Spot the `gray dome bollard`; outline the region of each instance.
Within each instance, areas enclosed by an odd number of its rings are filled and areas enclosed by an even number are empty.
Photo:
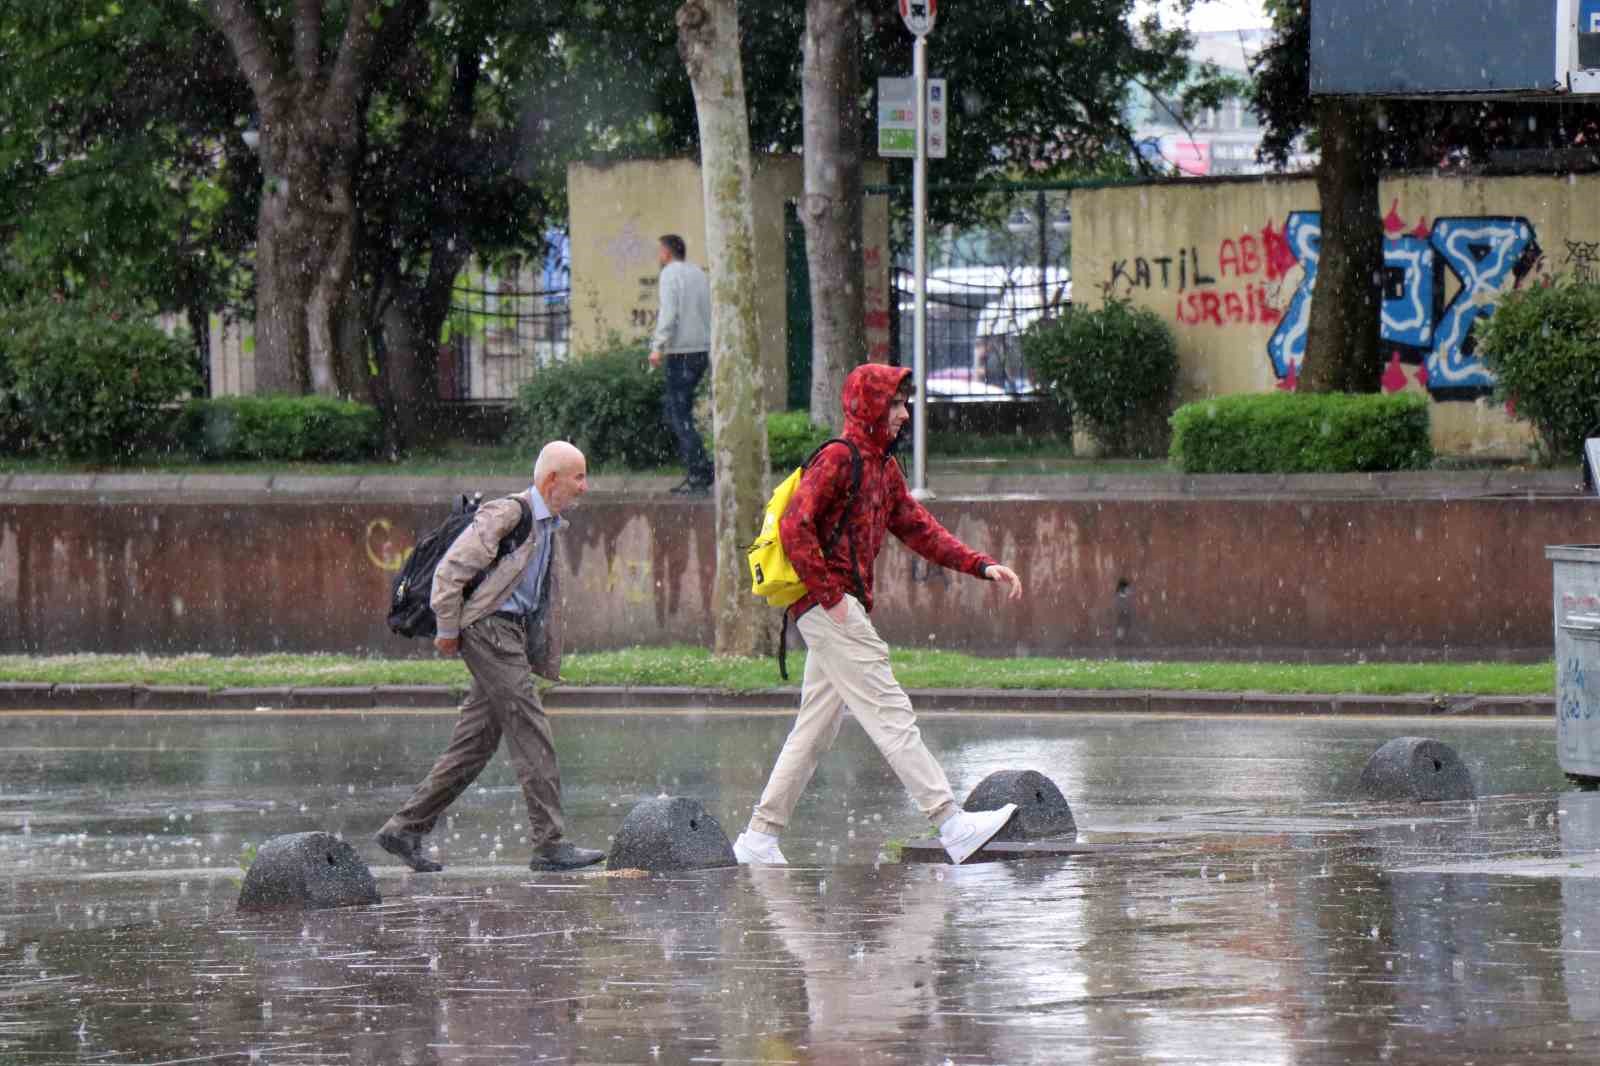
[[[261,910],[283,908],[320,909],[378,903],[382,900],[370,870],[350,844],[326,832],[317,831],[277,836],[261,846],[247,873],[238,899],[239,910]]]
[[[1422,737],[1399,737],[1386,742],[1369,758],[1361,777],[1361,788],[1375,799],[1406,799],[1422,801],[1462,800],[1475,798],[1475,788],[1470,773],[1452,747],[1434,739]]]
[[[1045,775],[1033,770],[1005,770],[992,773],[972,789],[962,808],[968,812],[996,810],[1008,803],[1017,803],[1018,811],[993,839],[997,841],[1028,841],[1076,837],[1076,823],[1068,802],[1054,783]]]
[[[637,805],[624,819],[615,836],[607,861],[607,869],[639,869],[649,871],[687,870],[736,866],[737,862],[730,842],[717,819],[710,815],[700,801],[685,797],[647,799]]]

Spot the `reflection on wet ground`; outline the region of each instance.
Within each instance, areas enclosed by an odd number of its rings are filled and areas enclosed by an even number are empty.
[[[953,868],[890,863],[892,843],[924,832],[907,798],[859,730],[847,729],[802,803],[784,846],[795,867],[645,877],[528,874],[519,795],[504,760],[494,764],[435,835],[445,874],[408,875],[367,841],[426,768],[453,724],[447,714],[0,715],[0,1063],[859,1063],[1469,1063],[1590,1061],[1600,1029],[1600,919],[1600,796],[1564,791],[1550,722],[925,715],[924,732],[962,795],[993,769],[1038,768],[1071,800],[1085,840],[1140,845],[1094,855]],[[556,720],[572,839],[599,847],[637,800],[662,793],[698,796],[732,834],[741,828],[789,722],[775,715],[566,714]],[[260,916],[235,913],[241,856],[268,837],[317,827],[346,835],[374,867],[385,902],[370,908]],[[1367,756],[1388,738],[1420,732],[1459,750],[1484,799],[1425,807],[1363,804],[1355,788]]]

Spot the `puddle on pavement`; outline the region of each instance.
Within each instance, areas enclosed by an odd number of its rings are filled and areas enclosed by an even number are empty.
[[[1600,909],[1600,796],[1564,791],[1550,723],[1132,717],[925,716],[924,731],[961,794],[994,769],[1038,768],[1062,787],[1088,840],[1142,842],[1109,854],[952,868],[881,862],[887,844],[925,831],[907,798],[858,730],[847,728],[802,803],[784,845],[795,867],[634,878],[527,873],[518,794],[504,760],[496,761],[434,836],[447,872],[417,877],[400,871],[367,840],[431,762],[452,725],[448,715],[6,716],[0,730],[0,1062],[520,1063],[524,1062],[1253,1063],[1587,1061],[1600,1026]],[[692,795],[737,833],[789,723],[773,716],[557,715],[570,837],[600,847],[637,800],[662,793]],[[385,902],[366,909],[257,915],[235,912],[242,854],[271,836],[316,828],[344,834],[374,868]],[[1425,806],[1363,804],[1355,787],[1368,754],[1394,735],[1434,735],[1460,751],[1485,799]]]

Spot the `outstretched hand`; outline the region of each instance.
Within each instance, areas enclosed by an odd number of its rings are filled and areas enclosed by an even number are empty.
[[[987,580],[993,581],[1005,584],[1008,589],[1007,598],[1013,600],[1021,598],[1023,591],[1023,586],[1019,576],[1010,568],[1000,564],[993,564],[986,568],[984,575]]]

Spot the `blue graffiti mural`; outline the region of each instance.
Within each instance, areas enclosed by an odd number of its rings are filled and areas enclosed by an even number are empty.
[[[1390,233],[1385,237],[1381,337],[1386,350],[1398,352],[1404,362],[1423,364],[1426,386],[1436,398],[1469,397],[1491,391],[1495,378],[1474,352],[1473,324],[1491,313],[1502,295],[1516,286],[1536,264],[1540,251],[1532,225],[1525,218],[1506,216],[1437,218],[1428,232]],[[1303,276],[1269,342],[1268,354],[1279,380],[1295,375],[1304,356],[1320,251],[1320,212],[1293,212],[1286,221],[1285,236],[1289,248],[1302,267]],[[1456,278],[1457,288],[1446,300],[1447,276]]]

